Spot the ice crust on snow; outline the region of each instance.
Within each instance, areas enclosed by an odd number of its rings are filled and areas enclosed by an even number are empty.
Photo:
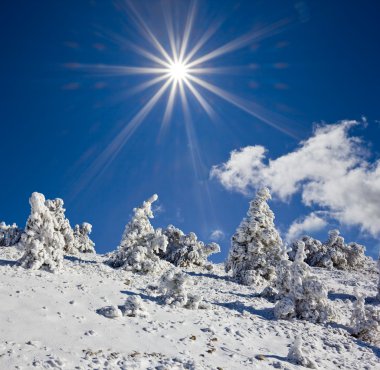
[[[276,267],[282,258],[282,241],[279,234],[274,225],[274,215],[267,203],[271,196],[268,188],[263,188],[258,191],[255,199],[251,201],[247,216],[241,223],[232,238],[232,243],[226,263],[226,272],[231,271],[235,280],[245,285],[256,285],[265,282],[271,282],[276,280]]]

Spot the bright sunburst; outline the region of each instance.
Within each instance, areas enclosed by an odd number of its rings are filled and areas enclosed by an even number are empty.
[[[122,43],[126,44],[147,61],[151,62],[151,66],[99,65],[85,66],[80,67],[96,72],[121,76],[134,75],[144,75],[148,77],[145,81],[131,89],[129,93],[139,93],[156,86],[156,90],[148,100],[101,154],[93,164],[90,170],[90,177],[95,176],[110,163],[160,100],[166,98],[166,102],[162,120],[162,128],[166,128],[170,122],[175,103],[179,102],[184,113],[185,125],[191,150],[196,151],[196,140],[190,117],[188,95],[192,95],[210,118],[214,119],[216,115],[214,110],[207,98],[207,94],[212,94],[266,123],[288,134],[293,136],[287,125],[272,113],[254,102],[245,100],[235,94],[207,81],[207,76],[218,74],[224,76],[229,74],[237,68],[219,67],[211,67],[212,60],[257,42],[280,31],[288,23],[287,19],[262,27],[223,44],[206,53],[201,53],[202,49],[220,27],[221,22],[212,24],[199,39],[192,39],[191,35],[196,15],[197,1],[191,1],[182,34],[174,33],[173,20],[169,12],[165,12],[165,17],[170,48],[168,51],[158,39],[130,0],[126,0],[125,4],[127,13],[131,14],[139,32],[150,44],[151,50],[133,44],[128,40],[122,39]],[[199,157],[198,153],[192,153],[192,158]]]
[[[175,80],[177,82],[181,82],[186,79],[186,78],[188,74],[188,69],[186,65],[180,62],[175,62],[171,64],[169,70],[170,75],[174,81]]]

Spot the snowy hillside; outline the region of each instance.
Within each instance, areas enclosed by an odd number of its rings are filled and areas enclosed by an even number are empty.
[[[0,369],[54,368],[71,369],[245,369],[298,369],[303,367],[291,363],[287,357],[290,347],[298,335],[303,338],[303,353],[321,369],[380,369],[380,349],[355,339],[349,334],[354,288],[373,298],[376,294],[377,273],[374,262],[368,270],[353,273],[332,269],[312,268],[312,272],[316,274],[327,284],[330,301],[339,312],[340,316],[335,322],[322,325],[299,320],[275,320],[273,313],[274,304],[257,296],[263,286],[250,287],[237,284],[225,273],[222,265],[214,265],[212,272],[202,267],[184,269],[194,282],[190,292],[203,295],[206,302],[211,304],[210,309],[196,310],[173,307],[162,303],[157,290],[158,280],[157,275],[140,275],[128,271],[114,269],[103,263],[109,257],[93,254],[80,254],[76,257],[65,256],[61,273],[55,274],[42,270],[28,270],[14,264],[22,255],[15,247],[0,248],[0,295],[1,299],[0,312]],[[98,310],[110,305],[123,306],[127,297],[140,296],[148,315],[126,316],[107,318]],[[369,304],[379,305],[374,299],[369,298]]]

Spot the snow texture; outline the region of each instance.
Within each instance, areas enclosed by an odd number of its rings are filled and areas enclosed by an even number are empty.
[[[160,290],[163,294],[161,298],[165,304],[170,305],[176,307],[182,307],[190,309],[206,309],[211,307],[207,303],[203,302],[203,297],[199,295],[196,295],[189,293],[189,289],[192,287],[193,283],[191,277],[187,274],[176,269],[171,269],[166,272],[161,276],[160,281]]]
[[[186,235],[179,229],[170,224],[166,229],[163,230],[163,234],[168,238],[168,245],[165,251],[160,252],[160,257],[178,267],[201,266],[205,266],[207,263],[207,259],[209,255],[220,252],[220,246],[213,242],[209,244],[206,244],[198,240],[196,234],[192,232]]]
[[[158,256],[158,252],[165,252],[168,242],[167,237],[163,234],[161,229],[154,230],[149,219],[154,217],[152,211],[152,203],[159,199],[156,194],[143,203],[143,205],[133,210],[134,214],[131,221],[126,226],[119,247],[111,256],[108,262],[112,267],[145,274],[148,273],[159,273],[166,267],[165,263]]]
[[[379,308],[377,301],[371,299],[376,295],[378,274],[375,261],[371,261],[367,269],[355,271],[309,267],[326,285],[329,292],[329,302],[339,314],[330,325],[321,325],[302,320],[276,320],[273,315],[274,304],[258,296],[261,287],[241,285],[230,279],[222,264],[213,264],[212,274],[206,273],[202,267],[182,268],[183,272],[190,276],[194,284],[186,287],[188,293],[205,297],[213,305],[211,310],[191,310],[163,304],[154,288],[158,282],[157,276],[151,274],[137,275],[130,271],[112,268],[104,263],[110,256],[91,253],[78,253],[79,258],[62,260],[64,267],[59,275],[42,270],[36,271],[22,268],[15,263],[22,253],[17,247],[0,248],[0,323],[0,369],[139,369],[246,370],[250,369],[270,370],[276,369],[301,370],[301,366],[290,362],[287,356],[294,339],[301,335],[304,340],[301,350],[305,356],[316,363],[319,369],[376,370],[380,368],[379,347],[354,338],[351,332],[352,299],[355,286],[360,293],[368,296],[366,307]],[[149,314],[148,318],[121,316],[127,298],[132,296],[140,296]],[[112,305],[114,309],[107,311],[118,317],[111,319],[100,315],[96,309]]]
[[[63,261],[63,250],[65,246],[65,239],[62,233],[62,226],[59,221],[54,215],[46,204],[52,205],[45,201],[45,195],[35,192],[31,196],[29,200],[31,207],[31,213],[29,217],[23,234],[19,243],[24,252],[24,254],[18,262],[24,267],[30,269],[37,269],[44,268],[53,272],[61,269]]]
[[[328,301],[328,292],[325,286],[317,277],[310,274],[310,267],[304,261],[306,256],[304,250],[304,243],[299,241],[297,247],[297,253],[294,261],[289,268],[289,278],[286,279],[286,283],[282,284],[279,294],[281,298],[276,305],[274,309],[275,317],[279,319],[288,319],[297,318],[310,321],[316,323],[323,323],[333,318],[334,313]]]
[[[16,224],[8,225],[5,224],[5,222],[1,222],[0,225],[0,247],[8,247],[16,245],[19,241],[21,237],[23,230],[19,228]]]
[[[276,278],[276,267],[282,258],[282,241],[274,225],[274,215],[267,203],[271,196],[268,188],[263,188],[258,191],[255,199],[251,201],[247,216],[241,223],[232,238],[232,243],[226,263],[226,272],[232,270],[233,278],[240,283],[246,285],[259,284],[263,282],[273,282]]]
[[[380,310],[374,307],[369,305],[365,305],[365,296],[355,291],[356,299],[353,305],[353,308],[351,320],[352,324],[353,324],[352,333],[357,338],[369,343],[376,345],[380,345]]]
[[[298,336],[290,348],[288,354],[288,360],[292,363],[306,367],[310,368],[315,369],[317,368],[316,364],[306,356],[302,348],[303,344],[303,340],[302,340],[301,336]]]
[[[82,253],[95,253],[95,243],[90,239],[89,234],[91,233],[92,229],[92,225],[86,222],[85,222],[80,225],[75,225],[73,233],[74,237],[74,242],[75,250],[76,250]]]
[[[356,243],[345,244],[343,236],[340,236],[339,230],[331,230],[329,233],[329,239],[324,243],[321,242],[308,236],[304,236],[302,239],[305,245],[306,257],[306,263],[311,266],[330,268],[336,268],[344,270],[353,269],[359,269],[364,267],[368,262],[368,257],[365,256],[365,247]],[[297,250],[297,242],[292,244],[292,249],[289,254],[291,260],[294,260]]]

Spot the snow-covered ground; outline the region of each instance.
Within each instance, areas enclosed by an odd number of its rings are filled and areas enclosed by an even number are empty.
[[[89,254],[65,258],[63,271],[55,274],[40,270],[32,271],[14,265],[21,253],[12,247],[0,248],[0,369],[58,368],[67,369],[261,369],[301,369],[287,360],[289,347],[299,335],[303,338],[305,354],[321,369],[380,369],[380,349],[353,338],[348,331],[352,306],[354,287],[367,295],[370,304],[379,304],[374,300],[378,276],[374,263],[368,270],[352,273],[343,271],[312,268],[313,272],[321,277],[330,291],[329,298],[340,314],[336,322],[325,325],[318,325],[299,320],[289,321],[275,320],[273,314],[273,304],[257,295],[263,287],[246,287],[233,282],[225,273],[222,265],[215,265],[212,271],[200,268],[186,271],[194,281],[192,293],[202,294],[212,306],[209,310],[192,310],[161,305],[157,288],[159,276],[152,275],[144,276],[114,269],[104,264],[105,256]],[[124,316],[111,319],[100,315],[96,310],[109,305],[123,305],[127,296],[138,295],[142,298],[149,315],[145,317],[132,317]]]

